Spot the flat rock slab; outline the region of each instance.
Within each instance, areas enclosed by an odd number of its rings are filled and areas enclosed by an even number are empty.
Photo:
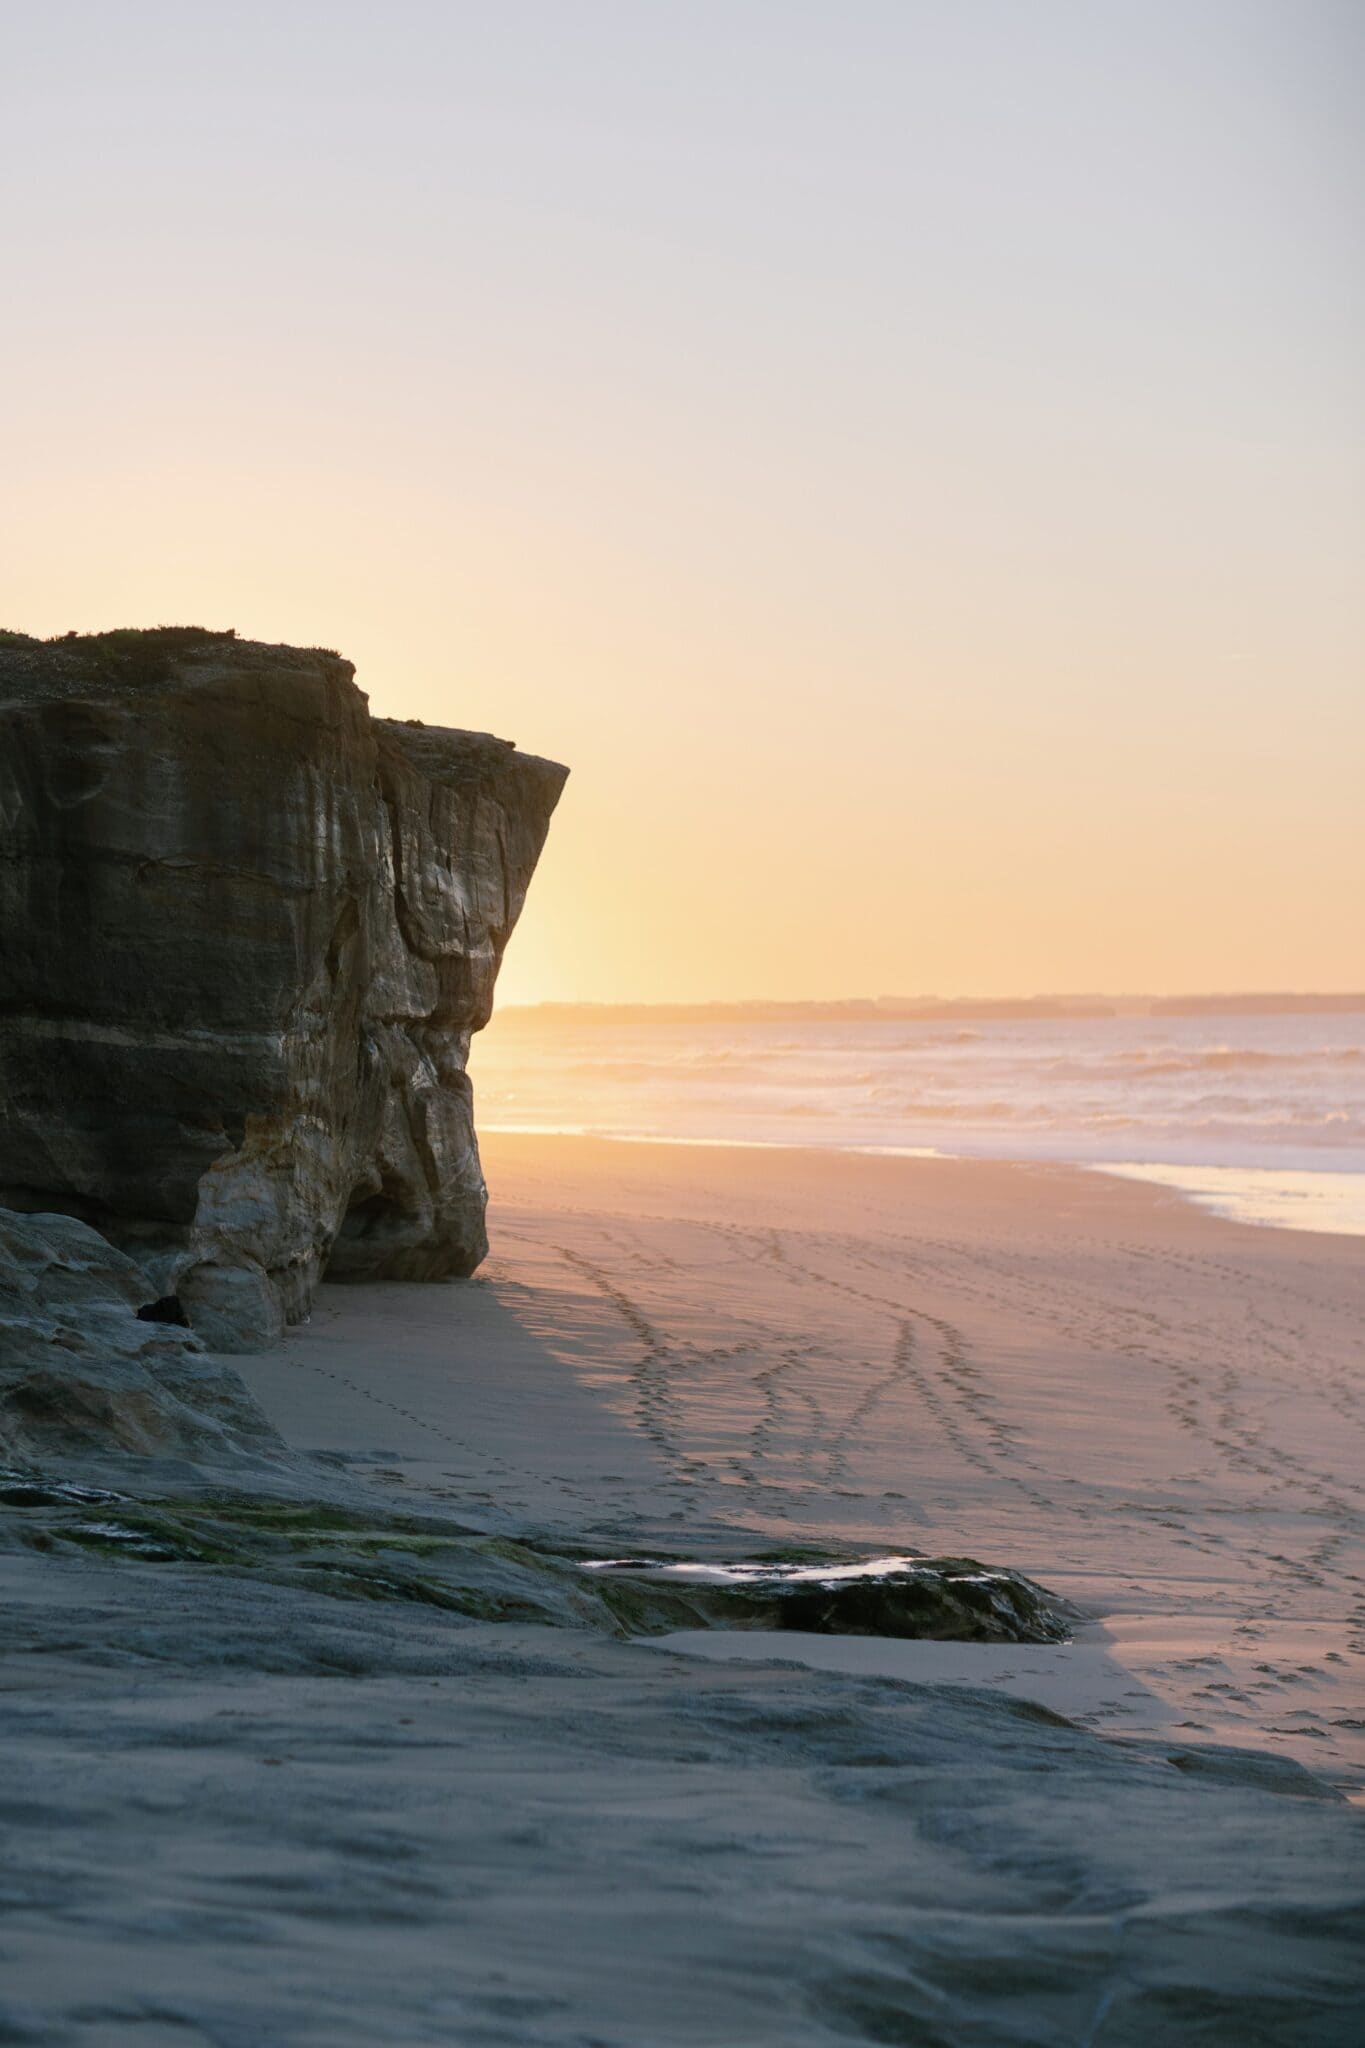
[[[1353,2048],[1365,2019],[1359,1975],[1365,1884],[1359,1816],[1233,1762],[1218,1776],[1193,1774],[1166,1746],[1105,1742],[1038,1708],[994,1694],[780,1669],[721,1666],[556,1629],[479,1625],[416,1610],[323,1599],[289,1587],[223,1581],[209,1606],[191,1566],[117,1570],[94,1560],[0,1559],[10,1638],[0,1815],[7,1841],[0,2025],[8,2040],[49,2048],[160,2048],[169,2038],[279,2048],[486,2048],[834,2048],[852,2042],[1203,2048],[1214,2042]]]

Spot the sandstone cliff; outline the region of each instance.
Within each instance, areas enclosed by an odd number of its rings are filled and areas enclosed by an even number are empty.
[[[490,1016],[494,982],[567,771],[490,736],[371,718],[349,663],[326,651],[267,646],[188,628],[45,643],[0,635],[0,1205],[64,1213],[89,1223],[138,1262],[157,1294],[215,1349],[257,1350],[306,1310],[319,1275],[433,1279],[470,1273],[485,1253],[484,1201],[466,1062],[470,1037]]]

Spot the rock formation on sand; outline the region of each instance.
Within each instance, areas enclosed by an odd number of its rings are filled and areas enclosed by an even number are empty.
[[[194,628],[50,641],[0,635],[0,1204],[81,1218],[138,1262],[152,1293],[216,1349],[259,1350],[306,1311],[319,1276],[435,1279],[472,1272],[486,1250],[483,1188],[466,1066],[470,1035],[488,1020],[501,955],[518,916],[567,771],[489,735],[371,718],[350,664],[329,651],[268,646]]]
[[[284,1450],[278,1436],[236,1372],[206,1355],[204,1346],[190,1331],[145,1316],[150,1287],[145,1273],[88,1225],[65,1215],[21,1215],[0,1209],[0,1460],[21,1463],[85,1452],[209,1458]]]

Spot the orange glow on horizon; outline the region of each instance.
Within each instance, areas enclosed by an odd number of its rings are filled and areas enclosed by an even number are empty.
[[[1354,987],[1363,983],[1365,627],[1357,574],[1365,543],[1355,451],[1363,410],[1348,161],[1359,148],[1340,13],[1302,9],[966,10],[870,6],[857,33],[823,11],[529,10],[538,27],[421,5],[392,40],[343,10],[263,26],[168,15],[156,44],[127,46],[116,10],[87,9],[81,38],[18,27],[4,94],[12,147],[43,168],[8,263],[6,493],[0,512],[0,624],[39,633],[185,621],[342,650],[378,712],[492,729],[573,769],[499,992],[509,1002]]]

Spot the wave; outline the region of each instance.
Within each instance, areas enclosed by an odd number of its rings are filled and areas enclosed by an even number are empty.
[[[1327,1047],[1306,1051],[1267,1051],[1251,1048],[1217,1047],[1184,1054],[1169,1050],[1132,1049],[1111,1056],[1114,1066],[1136,1068],[1144,1075],[1156,1075],[1216,1071],[1260,1070],[1265,1068],[1323,1066],[1358,1064],[1364,1055],[1359,1047]]]
[[[888,1050],[917,1052],[927,1048],[962,1045],[983,1042],[987,1034],[980,1031],[964,1029],[952,1032],[930,1032],[914,1038],[901,1041]]]
[[[487,1040],[475,1047],[474,1080],[481,1102],[505,1122],[682,1140],[868,1147],[945,1147],[962,1154],[1002,1157],[1185,1159],[1232,1167],[1277,1158],[1322,1170],[1365,1158],[1365,1024],[1353,1018],[1335,1028],[1321,1017],[1277,1020],[1040,1021],[924,1027],[904,1023],[666,1025],[577,1033],[548,1057],[544,1046]]]

